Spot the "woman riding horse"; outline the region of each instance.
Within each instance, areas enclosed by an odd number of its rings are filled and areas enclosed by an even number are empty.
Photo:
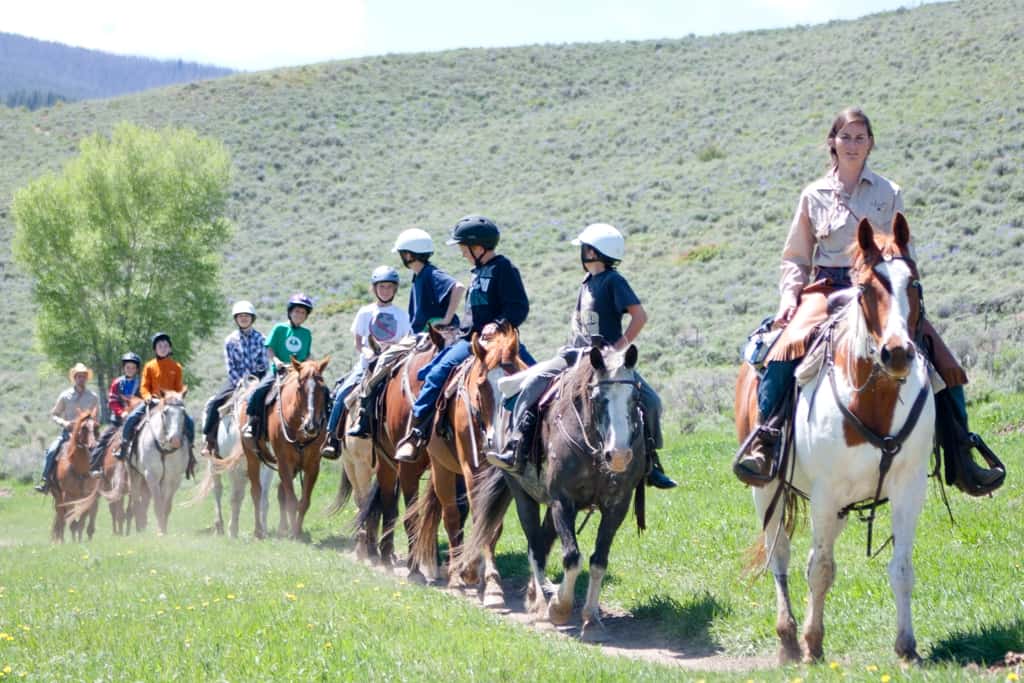
[[[809,184],[801,195],[782,254],[781,299],[774,325],[784,329],[767,356],[767,365],[758,385],[758,427],[749,448],[733,465],[737,478],[752,486],[762,486],[770,481],[783,426],[788,418],[788,396],[792,391],[795,370],[821,323],[827,319],[829,294],[850,287],[851,247],[856,243],[858,221],[866,218],[876,230],[890,234],[894,216],[904,208],[901,187],[868,169],[867,159],[875,143],[869,117],[859,108],[848,108],[837,115],[826,138],[832,165],[826,176]],[[947,480],[973,495],[990,492],[1002,484],[1006,469],[978,467],[971,456],[971,448],[978,444],[987,458],[990,454],[979,437],[969,432],[963,385],[967,383],[966,373],[926,318],[921,323],[921,336],[932,363],[947,387],[936,395],[937,429],[955,429],[954,437],[944,440]],[[952,478],[948,474],[955,469],[958,474]]]

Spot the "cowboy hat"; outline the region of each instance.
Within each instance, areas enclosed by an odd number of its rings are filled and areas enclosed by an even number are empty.
[[[87,377],[87,381],[92,379],[93,374],[92,370],[82,363],[78,362],[69,370],[69,379],[73,382],[76,374],[82,373],[86,373]]]

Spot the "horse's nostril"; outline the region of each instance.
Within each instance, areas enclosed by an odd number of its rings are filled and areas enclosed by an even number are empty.
[[[891,356],[891,352],[886,346],[881,349],[880,357],[881,361],[885,364],[889,363]]]

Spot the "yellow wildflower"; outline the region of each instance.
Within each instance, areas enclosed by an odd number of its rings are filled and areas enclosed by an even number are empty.
[[[287,600],[291,601],[295,601],[297,598],[295,594],[291,593],[285,593],[285,596]]]
[[[881,683],[890,683],[891,677],[887,674],[885,674],[880,677]]]
[[[226,595],[226,599],[229,600],[233,600],[236,598],[235,594],[232,594],[230,593]]]

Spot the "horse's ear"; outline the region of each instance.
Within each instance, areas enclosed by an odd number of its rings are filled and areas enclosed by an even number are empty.
[[[624,364],[627,369],[632,369],[636,366],[638,358],[638,351],[635,345],[631,344],[626,351],[625,354]]]
[[[301,364],[294,355],[290,355],[290,363],[293,369],[298,373],[301,369]]]
[[[596,370],[603,371],[606,369],[603,356],[600,349],[592,346],[589,353],[590,361],[592,365]]]
[[[904,252],[908,246],[910,241],[910,229],[905,217],[902,212],[897,212],[893,219],[892,230],[897,246]]]
[[[858,225],[857,232],[858,245],[864,254],[869,254],[877,251],[877,246],[874,241],[874,231],[868,219],[863,218]]]
[[[183,389],[181,392],[181,398],[184,399],[187,394],[189,389],[188,385],[183,385]]]
[[[165,393],[163,389],[159,389],[157,393],[158,398],[162,399],[165,397]]]
[[[473,333],[471,340],[471,345],[474,356],[481,361],[485,359],[486,353],[485,349],[482,346],[479,341],[479,334]]]
[[[322,374],[324,370],[328,365],[331,359],[332,358],[328,355],[318,363],[318,374]]]

